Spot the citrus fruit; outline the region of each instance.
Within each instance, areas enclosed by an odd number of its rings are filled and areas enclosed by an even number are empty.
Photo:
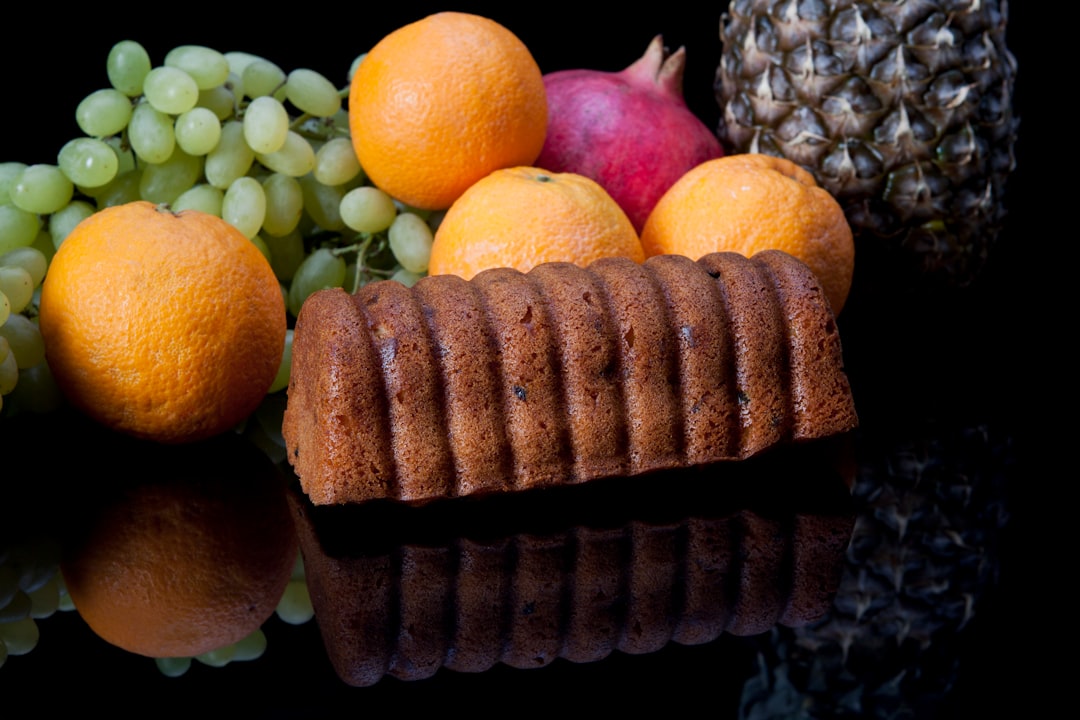
[[[282,476],[270,459],[240,436],[231,433],[183,446],[160,445],[102,429],[98,446],[110,459],[108,488],[74,489],[67,498],[78,498],[66,523],[60,567],[69,596],[82,619],[100,638],[127,651],[154,658],[193,657],[237,643],[259,628],[274,612],[291,577],[298,554],[298,540]]]
[[[141,200],[100,210],[77,225],[65,239],[49,267],[41,292],[39,320],[47,361],[60,388],[73,405],[110,428],[165,443],[187,442],[212,436],[233,427],[257,408],[276,376],[284,351],[286,315],[280,286],[264,255],[240,231],[216,216],[196,211],[171,212]]]
[[[449,208],[435,233],[428,269],[429,275],[454,274],[467,280],[486,268],[509,267],[525,272],[543,262],[564,261],[584,266],[601,257],[624,256],[642,263],[644,255],[638,235],[626,214],[609,194],[594,180],[574,173],[552,173],[533,167],[516,167],[497,170],[474,184]]]
[[[542,74],[530,51],[512,32],[491,19],[467,13],[441,12],[399,28],[380,40],[358,64],[351,81],[348,108],[351,135],[360,164],[376,186],[403,202],[417,208],[439,210],[447,208],[465,189],[497,168],[532,164],[542,149],[547,127],[547,104]]]
[[[641,233],[641,239],[646,255],[679,254],[697,259],[710,252],[735,251],[749,257],[761,249],[779,249],[803,261],[817,275],[835,315],[841,311],[850,290],[854,268],[854,244],[852,231],[839,204],[829,192],[819,186],[812,175],[791,161],[761,154],[738,154],[707,161],[686,172],[661,198],[650,214]]]

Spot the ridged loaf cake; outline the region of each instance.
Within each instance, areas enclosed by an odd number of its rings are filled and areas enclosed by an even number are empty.
[[[696,262],[681,256],[657,256],[641,264],[622,258],[603,259],[583,268],[567,263],[547,263],[525,273],[506,268],[487,270],[468,281],[451,275],[425,277],[410,288],[393,281],[372,282],[351,295],[340,289],[318,291],[307,299],[295,325],[291,376],[283,427],[288,454],[303,489],[314,504],[340,504],[382,499],[419,503],[441,498],[560,485],[749,457],[778,444],[834,436],[858,424],[835,320],[816,277],[803,263],[780,251],[765,251],[749,259],[734,253],[709,254]]]

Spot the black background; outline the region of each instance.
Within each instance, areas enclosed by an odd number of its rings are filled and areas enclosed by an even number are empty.
[[[655,34],[662,33],[668,46],[686,45],[688,53],[685,87],[688,104],[711,127],[720,116],[711,87],[721,48],[718,30],[722,3],[691,11],[660,3],[637,10],[588,11],[580,4],[469,3],[446,5],[412,2],[361,6],[212,4],[200,10],[187,9],[191,22],[171,6],[131,9],[116,5],[52,18],[52,10],[29,8],[19,22],[10,24],[0,45],[0,161],[53,162],[62,143],[78,135],[74,107],[83,96],[106,85],[105,58],[113,43],[130,37],[145,45],[156,65],[175,44],[196,44],[263,55],[287,70],[310,66],[343,85],[351,61],[391,29],[436,11],[451,9],[482,13],[508,26],[529,46],[544,72],[580,66],[617,71],[638,57]],[[524,710],[560,712],[583,705],[612,712],[640,708],[676,713],[704,710],[717,717],[732,717],[748,657],[728,638],[702,647],[673,646],[647,657],[618,656],[589,666],[560,663],[535,671],[494,670],[475,677],[446,674],[415,684],[389,680],[371,689],[351,689],[338,682],[326,660],[314,624],[296,628],[277,623],[268,654],[257,662],[220,669],[197,667],[184,679],[164,680],[150,662],[103,645],[69,612],[43,621],[41,644],[28,656],[10,658],[0,672],[0,690],[8,701],[27,693],[37,706],[61,708],[73,704],[127,711],[144,692],[152,692],[144,708],[237,705],[260,717],[308,716],[333,705],[358,714],[374,709],[453,709],[470,714],[507,714]],[[1009,43],[1020,64],[1014,107],[1022,119],[1016,169],[1008,190],[1009,221],[981,289],[971,296],[987,310],[975,313],[975,333],[995,335],[994,343],[938,361],[974,389],[966,400],[981,402],[1015,423],[1027,458],[1033,458],[1040,407],[1048,402],[1047,378],[1058,377],[1053,365],[1042,364],[1060,357],[1047,341],[1033,346],[1031,324],[1056,314],[1048,293],[1058,288],[1046,254],[1056,235],[1047,228],[1049,193],[1033,167],[1046,167],[1044,150],[1053,142],[1036,83],[1051,62],[1039,53],[1046,36],[1038,31],[1033,3],[1011,3]],[[988,598],[964,656],[961,678],[946,717],[978,717],[1007,703],[1031,708],[1046,701],[1052,662],[1038,649],[1055,622],[1054,570],[1043,571],[1043,545],[1045,495],[1036,486],[1047,481],[1026,459],[1014,496],[1011,543],[1001,587]],[[47,459],[39,478],[48,483]],[[885,364],[889,373],[902,372],[895,364]],[[1032,609],[1044,617],[1030,621]],[[865,323],[872,309],[859,314]]]

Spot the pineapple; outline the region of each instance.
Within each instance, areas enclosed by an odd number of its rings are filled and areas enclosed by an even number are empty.
[[[841,582],[829,613],[813,624],[795,629],[779,627],[755,639],[759,671],[744,686],[740,720],[803,720],[831,718],[878,718],[892,720],[935,717],[950,691],[961,668],[957,649],[986,595],[996,584],[1003,533],[1008,519],[1007,487],[1015,462],[1012,434],[992,423],[973,424],[922,420],[894,431],[860,429],[857,439],[858,469],[853,493],[858,513]]]
[[[861,264],[890,269],[903,284],[942,287],[965,287],[978,277],[1003,224],[1005,183],[1015,164],[1013,150],[1018,122],[1011,105],[1017,61],[1006,46],[1007,0],[732,0],[721,22],[722,53],[714,87],[721,110],[718,132],[727,152],[759,152],[788,158],[807,168],[841,203],[855,234]]]

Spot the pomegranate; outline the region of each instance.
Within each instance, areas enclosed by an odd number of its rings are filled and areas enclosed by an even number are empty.
[[[682,92],[686,52],[683,46],[668,56],[661,35],[655,36],[642,57],[619,73],[582,69],[554,71],[544,76],[549,108],[549,125],[543,150],[534,165],[553,172],[571,172],[587,176],[602,185],[622,207],[639,233],[658,198],[691,167],[724,154],[718,138],[687,106]]]

